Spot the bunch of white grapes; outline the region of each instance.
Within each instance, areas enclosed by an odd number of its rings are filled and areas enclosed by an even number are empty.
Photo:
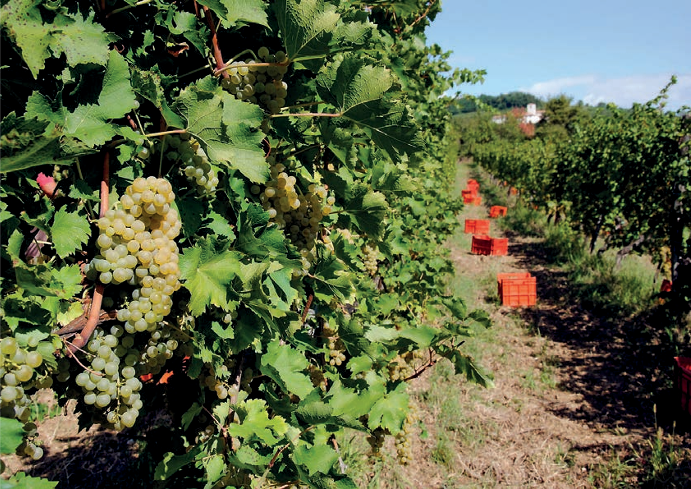
[[[259,60],[248,59],[231,63],[228,70],[229,77],[223,79],[222,84],[223,88],[240,100],[247,100],[252,103],[259,103],[271,113],[278,113],[285,104],[288,86],[282,79],[287,71],[288,65],[286,55],[283,51],[278,51],[274,54],[270,53],[267,47],[261,47],[257,52]]]
[[[415,374],[415,366],[423,357],[423,352],[419,350],[405,352],[398,355],[389,363],[388,368],[389,379],[392,381],[404,380]]]
[[[177,212],[169,206],[176,199],[168,180],[152,177],[135,179],[120,199],[120,209],[110,210],[97,222],[101,232],[97,240],[101,253],[91,262],[99,273],[98,279],[104,284],[115,284],[126,283],[136,286],[126,307],[118,311],[117,318],[125,324],[125,330],[130,333],[156,330],[158,325],[171,310],[173,293],[180,288],[179,251],[175,238],[180,234],[181,224]]]
[[[191,184],[194,185],[198,194],[205,197],[213,197],[219,182],[218,176],[210,163],[206,153],[195,138],[191,137],[187,134],[183,134],[178,136],[169,136],[166,140],[168,145],[171,150],[167,152],[167,158],[172,161],[180,161],[182,164],[180,170]]]
[[[296,185],[297,181],[294,175],[287,175],[285,165],[274,161],[271,166],[270,173],[272,179],[268,182],[263,190],[258,186],[253,186],[252,191],[258,194],[263,207],[269,214],[270,219],[286,232],[292,243],[300,250],[303,274],[306,274],[314,260],[314,245],[319,235],[320,225],[323,218],[331,213],[335,198],[329,195],[324,185],[310,184],[307,193],[303,194]]]
[[[397,457],[400,464],[406,465],[413,461],[412,446],[411,441],[414,430],[414,426],[418,419],[417,414],[414,409],[411,407],[400,432],[395,435],[395,445],[397,452]]]
[[[105,410],[107,422],[117,429],[133,426],[141,406],[138,392],[142,385],[136,375],[159,370],[179,344],[162,321],[172,310],[172,294],[180,288],[179,249],[175,240],[182,229],[178,214],[170,205],[175,199],[171,184],[163,178],[136,178],[121,197],[117,209],[108,211],[98,222],[100,233],[97,242],[101,252],[91,263],[99,274],[98,279],[104,284],[117,284],[126,283],[134,287],[124,307],[117,312],[117,319],[125,324],[111,327],[111,334],[94,333],[87,345],[87,356],[90,360],[90,369],[77,375],[75,383],[82,388],[84,403]],[[136,333],[150,332],[148,343],[140,351],[136,346]]]
[[[364,258],[363,263],[365,269],[370,276],[376,276],[378,269],[378,263],[377,259],[378,255],[378,250],[376,245],[368,244],[364,244],[361,249],[363,253]]]
[[[323,327],[323,334],[326,338],[329,351],[329,356],[328,363],[332,366],[340,366],[346,360],[345,351],[345,346],[341,338],[338,336],[337,331],[333,330],[328,326]]]
[[[2,417],[14,418],[25,424],[25,435],[31,436],[28,420],[30,416],[31,399],[27,392],[35,388],[50,387],[53,379],[49,376],[42,375],[37,370],[43,363],[43,355],[38,351],[33,349],[21,347],[15,338],[10,336],[5,336],[0,342],[0,413]],[[43,453],[43,449],[27,439],[18,449],[22,452],[35,460],[41,459]]]
[[[82,388],[83,402],[88,405],[92,405],[104,411],[106,420],[114,429],[119,430],[133,426],[143,405],[139,392],[142,386],[141,381],[136,377],[137,371],[138,355],[132,354],[130,349],[134,344],[134,336],[126,334],[122,326],[117,325],[111,328],[110,334],[95,330],[86,346],[87,356],[91,359],[89,369],[81,372],[76,376],[75,381],[78,386]]]

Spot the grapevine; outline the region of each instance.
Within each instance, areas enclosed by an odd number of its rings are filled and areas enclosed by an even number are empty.
[[[450,71],[447,53],[422,43],[425,28],[440,11],[439,2],[411,0],[406,8],[324,0],[247,0],[240,9],[227,7],[233,3],[153,2],[88,4],[71,0],[55,4],[20,0],[2,5],[1,27],[8,54],[2,88],[15,87],[2,103],[0,218],[6,238],[1,247],[2,270],[0,434],[13,451],[37,460],[42,457],[41,427],[28,423],[28,406],[39,388],[52,388],[60,404],[75,403],[81,427],[97,425],[152,438],[140,455],[150,461],[144,479],[171,487],[352,486],[351,476],[340,459],[339,443],[354,430],[381,448],[385,439],[409,433],[407,382],[444,356],[462,373],[486,386],[492,382],[459,348],[471,322],[489,323],[481,313],[467,314],[459,298],[445,296],[453,266],[441,243],[453,234],[461,204],[449,194],[454,164],[444,92],[459,83],[481,81],[482,72]],[[167,429],[148,431],[145,413],[163,413]],[[418,361],[420,351],[429,352],[429,361]]]

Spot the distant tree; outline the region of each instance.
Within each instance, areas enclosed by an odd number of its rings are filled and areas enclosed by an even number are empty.
[[[588,117],[587,112],[582,104],[572,105],[572,99],[564,95],[560,95],[550,99],[545,103],[544,110],[544,118],[537,124],[536,131],[536,135],[541,138],[546,139],[566,139],[569,135],[574,130],[577,123],[582,122]]]

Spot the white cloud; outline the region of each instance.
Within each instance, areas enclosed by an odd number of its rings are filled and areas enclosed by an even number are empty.
[[[536,83],[522,90],[544,98],[549,98],[561,94],[565,94],[590,105],[596,105],[602,102],[612,102],[621,107],[629,107],[634,103],[643,103],[657,96],[662,88],[670,81],[671,74],[659,74],[655,75],[637,75],[615,78],[605,78],[593,75],[585,75],[573,77],[560,78]],[[691,74],[679,74],[677,78],[677,84],[671,87],[668,93],[667,108],[676,109],[683,105],[691,105]]]

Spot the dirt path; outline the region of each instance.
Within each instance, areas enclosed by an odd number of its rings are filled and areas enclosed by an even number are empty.
[[[444,412],[429,401],[439,379],[427,377],[414,388],[432,435],[418,447],[419,452],[435,454],[441,438],[450,438],[455,449],[454,459],[446,462],[446,470],[434,472],[432,466],[409,470],[404,478],[418,487],[534,487],[557,488],[599,487],[639,487],[641,483],[635,469],[647,463],[655,430],[654,404],[662,402],[662,412],[670,401],[652,397],[662,383],[659,369],[652,372],[645,367],[652,362],[636,361],[637,355],[656,355],[655,346],[649,346],[650,336],[630,338],[625,329],[591,313],[574,301],[564,272],[547,266],[542,240],[503,232],[497,221],[491,223],[491,237],[509,237],[509,256],[478,256],[470,253],[470,235],[462,236],[453,243],[451,256],[456,266],[459,283],[468,305],[489,310],[494,324],[490,331],[469,345],[470,350],[485,368],[494,374],[495,389],[487,390],[463,383],[457,392],[447,386],[446,396],[458,395],[457,409],[466,425],[450,429],[438,417]],[[497,272],[526,272],[537,276],[538,304],[534,307],[517,309],[500,306],[495,292]],[[484,206],[467,206],[459,219],[487,218],[489,209]],[[691,487],[689,480],[679,479],[678,474],[660,487]],[[691,451],[691,438],[675,437],[675,441]],[[468,169],[461,168],[461,179],[464,183]]]

